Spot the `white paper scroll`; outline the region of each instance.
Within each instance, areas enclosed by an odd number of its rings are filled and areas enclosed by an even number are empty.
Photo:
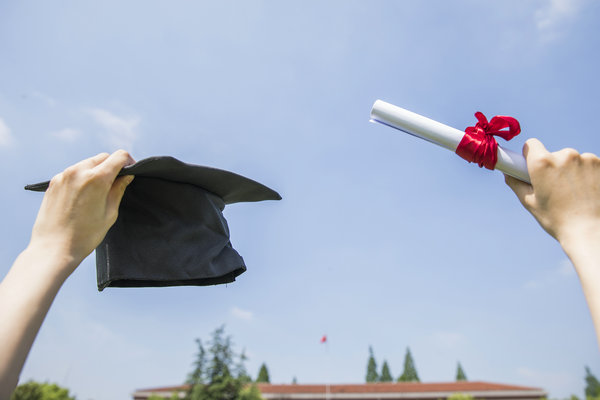
[[[371,121],[383,124],[397,129],[433,143],[455,152],[458,145],[466,132],[448,126],[433,120],[385,102],[378,99],[374,104],[371,113]],[[495,169],[499,170],[524,182],[530,183],[530,180],[525,159],[522,155],[498,146],[498,160]]]

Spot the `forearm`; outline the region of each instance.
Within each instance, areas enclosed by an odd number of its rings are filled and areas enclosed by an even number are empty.
[[[590,227],[586,229],[581,229],[577,232],[571,235],[566,235],[560,241],[561,245],[572,262],[578,274],[587,303],[590,311],[597,335],[600,347],[600,225],[595,227]]]
[[[33,342],[56,294],[72,269],[73,260],[51,249],[43,248],[31,245],[21,253],[0,285],[0,352],[0,398],[7,400],[17,384],[19,376]]]

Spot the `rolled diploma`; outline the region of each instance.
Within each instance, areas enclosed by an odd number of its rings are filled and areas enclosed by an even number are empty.
[[[374,104],[371,111],[371,121],[392,127],[443,147],[454,152],[465,134],[464,132],[420,115],[388,103],[378,99]],[[498,160],[495,169],[499,170],[524,182],[530,183],[530,180],[525,159],[522,155],[498,146],[497,154]]]

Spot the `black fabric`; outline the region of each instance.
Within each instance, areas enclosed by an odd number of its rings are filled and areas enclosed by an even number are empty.
[[[238,202],[253,202],[267,200],[281,200],[281,196],[273,190],[255,181],[231,172],[210,167],[188,164],[169,156],[156,156],[141,160],[132,165],[125,167],[119,172],[118,176],[129,175],[157,178],[176,182],[196,185],[221,197],[227,205]],[[48,187],[49,181],[24,186],[26,190],[39,191],[45,191]]]
[[[97,282],[100,291],[107,287],[147,287],[197,285],[212,285],[232,282],[247,269],[243,259],[233,248],[230,242],[228,225],[222,213],[226,204],[244,201],[281,200],[278,193],[261,184],[231,172],[183,163],[171,157],[151,157],[123,169],[119,175],[135,175],[135,179],[127,188],[120,206],[118,219],[96,250]],[[43,191],[47,189],[48,181],[26,186],[27,190]]]

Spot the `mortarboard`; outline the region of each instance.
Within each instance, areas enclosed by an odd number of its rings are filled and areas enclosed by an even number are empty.
[[[146,158],[122,169],[118,175],[135,175],[135,179],[127,188],[120,205],[118,218],[96,250],[97,284],[100,291],[107,287],[149,287],[195,285],[213,285],[231,282],[247,269],[243,260],[230,243],[228,226],[222,212],[226,204],[282,199],[278,193],[259,183],[231,172],[214,168],[184,163],[172,157],[162,156]],[[49,181],[26,186],[25,190],[46,191]]]

